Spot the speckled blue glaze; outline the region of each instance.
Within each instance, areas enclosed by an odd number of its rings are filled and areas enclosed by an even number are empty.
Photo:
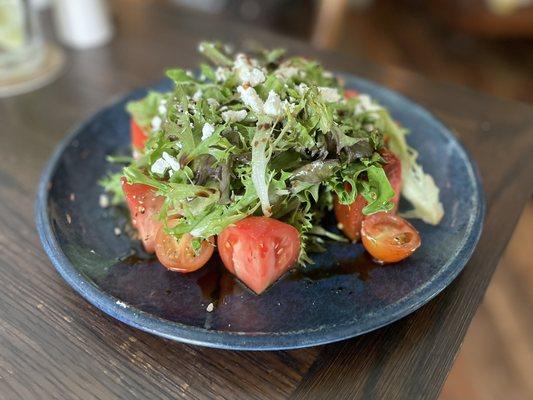
[[[145,90],[139,90],[96,114],[64,139],[44,170],[39,187],[36,208],[37,228],[45,250],[60,274],[78,293],[99,309],[125,323],[151,333],[187,343],[229,349],[266,350],[297,348],[333,342],[365,333],[400,319],[426,303],[441,291],[459,274],[471,255],[480,235],[484,213],[484,203],[479,175],[470,158],[448,129],[424,109],[402,96],[367,80],[344,75],[347,86],[369,94],[389,108],[395,119],[412,131],[408,141],[420,152],[420,160],[426,171],[432,174],[440,188],[446,214],[440,226],[430,226],[416,220],[412,221],[421,234],[423,245],[412,257],[398,264],[384,267],[363,265],[358,267],[363,251],[360,244],[330,244],[327,253],[314,255],[315,264],[304,275],[289,273],[262,295],[256,296],[222,270],[218,257],[213,258],[207,267],[195,273],[186,275],[170,272],[139,250],[139,245],[124,235],[115,235],[114,228],[124,224],[126,217],[119,209],[98,207],[98,198],[102,192],[97,182],[106,172],[115,168],[105,161],[106,155],[129,152],[129,121],[123,107],[126,101],[144,96]],[[214,299],[218,299],[217,307],[210,314],[205,308]],[[169,81],[161,81],[153,89],[164,90],[170,87]],[[133,246],[141,258],[130,258]]]

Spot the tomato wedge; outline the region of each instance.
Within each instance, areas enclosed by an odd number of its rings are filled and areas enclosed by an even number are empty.
[[[334,211],[339,227],[350,240],[355,241],[359,240],[362,222],[365,217],[362,212],[362,210],[367,204],[366,200],[360,195],[358,195],[353,203],[346,205],[340,203],[336,197],[334,201]]]
[[[145,130],[138,125],[132,118],[130,122],[130,130],[131,140],[132,146],[134,150],[140,150],[144,149],[146,142],[149,137]]]
[[[351,99],[356,97],[360,94],[359,93],[357,90],[353,89],[345,89],[344,93],[344,97],[347,99]]]
[[[341,229],[347,237],[353,241],[359,241],[362,222],[366,218],[362,213],[362,209],[366,206],[367,202],[361,195],[358,195],[353,203],[349,205],[340,204],[336,198],[334,201],[334,212]],[[390,211],[394,214],[397,210],[400,197],[402,180],[401,161],[391,152],[385,148],[381,150],[381,154],[385,162],[383,168],[395,193],[395,195],[391,201],[394,203],[394,208]]]
[[[261,293],[280,277],[297,261],[300,250],[300,239],[298,230],[292,226],[277,220],[266,217],[248,217],[221,231],[217,241],[219,253],[224,264],[229,271],[236,276],[257,294]]]
[[[155,251],[155,237],[162,223],[156,218],[163,204],[164,198],[160,196],[156,196],[153,188],[147,185],[141,184],[130,184],[124,176],[121,180],[122,187],[130,212],[132,220],[132,225],[138,230],[141,241],[142,240],[145,250],[151,254]]]
[[[155,249],[156,255],[163,266],[170,270],[185,273],[194,271],[202,267],[208,262],[212,255],[214,250],[214,238],[210,236],[209,240],[202,240],[199,248],[196,252],[192,246],[193,236],[187,233],[181,236],[179,240],[166,232],[163,226],[161,226],[156,236],[155,243]],[[174,227],[178,220],[173,220],[168,223],[169,227]]]
[[[380,212],[369,216],[365,218],[362,224],[361,233],[363,246],[375,259],[384,263],[392,263],[400,261],[409,256],[418,249],[421,244],[420,236],[417,230],[406,220],[396,215],[389,213]]]

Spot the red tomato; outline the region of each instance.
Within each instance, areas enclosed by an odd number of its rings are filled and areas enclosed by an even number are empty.
[[[359,240],[361,227],[363,221],[365,217],[362,213],[362,209],[366,206],[367,202],[361,195],[358,195],[353,203],[349,205],[340,204],[336,198],[334,202],[334,210],[337,221],[341,225],[341,229],[347,237],[354,241]],[[395,195],[392,200],[394,207],[390,212],[395,213],[398,207],[400,196],[402,179],[401,162],[392,152],[385,148],[380,152],[386,163],[383,168],[395,193]]]
[[[130,130],[132,146],[135,150],[140,150],[144,149],[146,142],[148,139],[148,135],[143,128],[140,127],[132,118],[130,124]]]
[[[189,234],[183,234],[179,240],[165,232],[164,227],[161,226],[156,236],[155,243],[155,250],[157,257],[162,264],[170,270],[185,273],[194,271],[205,265],[212,256],[214,249],[214,238],[212,237],[207,240],[202,240],[200,248],[196,253],[191,244],[193,237]],[[171,220],[168,225],[172,228],[177,222],[177,220]]]
[[[381,150],[381,155],[386,163],[383,167],[385,173],[395,193],[395,195],[392,200],[395,206],[391,212],[396,212],[400,198],[402,181],[402,175],[401,162],[392,152],[385,148]]]
[[[344,97],[347,99],[351,99],[356,97],[360,94],[359,93],[357,90],[353,89],[345,89],[344,93]]]
[[[389,213],[380,212],[372,215],[365,218],[362,224],[361,234],[363,245],[368,252],[377,260],[386,263],[393,263],[404,259],[412,254],[420,246],[421,242],[420,236],[416,229],[406,220],[396,215]]]
[[[339,203],[336,197],[334,201],[334,211],[337,221],[340,225],[339,227],[350,240],[355,241],[359,240],[361,227],[364,217],[362,210],[367,204],[366,200],[359,194],[351,205],[346,205]]]
[[[297,261],[300,250],[300,239],[298,230],[292,226],[277,220],[266,217],[248,217],[221,231],[217,241],[219,253],[224,264],[229,271],[235,275],[257,294],[261,293],[282,275]]]
[[[153,188],[147,185],[141,184],[132,184],[128,183],[125,177],[121,178],[122,187],[132,218],[132,224],[138,231],[146,252],[153,253],[155,249],[155,239],[157,232],[162,224],[156,217],[162,206],[164,199],[160,196],[156,196]]]

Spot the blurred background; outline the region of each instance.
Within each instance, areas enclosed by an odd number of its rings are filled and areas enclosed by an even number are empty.
[[[377,63],[391,65],[415,71],[434,80],[468,87],[493,95],[533,104],[533,0],[242,0],[129,0],[156,8],[163,3],[172,3],[176,13],[185,8],[216,15],[230,23],[235,21],[256,26],[311,43],[316,47],[335,50]],[[533,311],[533,202],[523,214],[513,237],[473,322],[441,395],[441,400],[464,399],[478,400],[507,399],[513,400],[533,399]],[[82,49],[106,45],[114,36],[113,19],[113,1],[94,0],[0,0],[0,97],[34,90],[48,83],[61,73],[65,62],[65,48]]]

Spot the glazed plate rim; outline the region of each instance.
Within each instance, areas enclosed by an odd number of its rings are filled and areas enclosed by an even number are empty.
[[[445,125],[427,110],[398,92],[386,88],[376,82],[345,73],[336,73],[340,77],[348,78],[356,84],[367,85],[395,101],[399,101],[408,105],[412,112],[431,118],[445,136],[452,141],[469,168],[468,174],[476,191],[474,202],[475,212],[468,221],[467,234],[457,252],[451,256],[436,275],[402,299],[381,309],[379,315],[368,318],[362,322],[352,321],[297,331],[257,333],[251,332],[233,332],[210,330],[167,320],[123,303],[117,298],[108,294],[94,284],[71,263],[59,245],[53,232],[47,209],[48,185],[54,175],[57,165],[68,145],[95,119],[119,102],[130,96],[131,92],[104,107],[76,127],[65,137],[61,140],[45,167],[40,179],[35,206],[36,227],[43,247],[55,268],[66,282],[87,301],[105,313],[126,324],[149,333],[184,343],[222,349],[241,350],[286,350],[321,345],[347,339],[373,331],[396,321],[411,313],[430,301],[449,285],[460,273],[472,255],[481,234],[485,212],[485,204],[480,175],[474,162],[464,147]]]

